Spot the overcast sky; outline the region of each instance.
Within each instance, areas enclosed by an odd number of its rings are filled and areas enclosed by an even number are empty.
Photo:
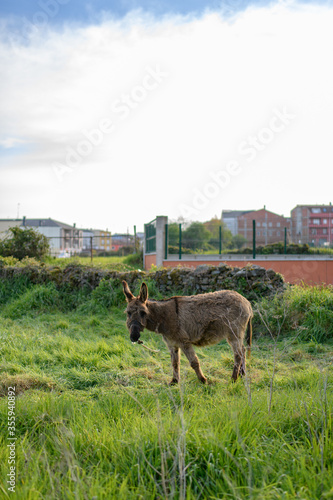
[[[18,1],[1,2],[0,89],[0,218],[23,216],[30,218],[49,217],[82,227],[107,228],[113,232],[132,231],[135,223],[138,231],[158,214],[203,221],[220,214],[223,209],[266,209],[287,216],[295,205],[333,202],[332,184],[333,158],[333,79],[332,60],[333,38],[333,4],[282,2],[246,4],[240,0],[223,2],[113,1],[52,0]]]

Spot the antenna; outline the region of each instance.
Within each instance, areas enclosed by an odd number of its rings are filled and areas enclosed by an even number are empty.
[[[19,219],[20,204],[19,202],[17,205],[17,219]]]

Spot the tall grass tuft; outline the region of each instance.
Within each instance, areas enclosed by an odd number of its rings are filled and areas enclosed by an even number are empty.
[[[17,298],[13,300],[3,308],[2,315],[6,318],[16,319],[26,315],[43,312],[52,311],[56,312],[60,305],[60,294],[53,283],[49,283],[48,285],[37,285],[30,289],[29,289]]]
[[[293,334],[297,336],[299,340],[322,342],[333,338],[333,287],[290,286],[283,294],[278,294],[272,299],[264,299],[255,305],[255,320],[257,333],[266,334],[269,332],[271,336],[277,336],[281,334]]]

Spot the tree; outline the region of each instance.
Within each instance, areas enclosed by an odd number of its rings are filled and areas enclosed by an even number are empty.
[[[179,224],[175,223],[170,223],[168,226],[168,242],[170,246],[175,246],[179,244]]]
[[[31,228],[27,228],[23,229],[17,226],[9,228],[9,234],[7,238],[0,242],[0,255],[5,257],[12,256],[20,260],[26,257],[32,257],[40,260],[49,253],[50,248],[48,240],[45,235],[38,232]]]
[[[236,235],[232,237],[232,242],[233,246],[237,248],[239,251],[247,242],[247,240],[243,235],[237,234]]]
[[[215,216],[215,217],[208,221],[204,223],[205,228],[211,233],[211,237],[208,243],[214,247],[219,249],[219,237],[220,225],[221,229],[222,247],[225,248],[229,247],[231,243],[232,237],[231,232],[222,221]]]
[[[182,232],[182,239],[184,247],[192,249],[204,249],[206,248],[211,235],[211,234],[206,228],[203,223],[197,222],[192,222],[188,228]]]

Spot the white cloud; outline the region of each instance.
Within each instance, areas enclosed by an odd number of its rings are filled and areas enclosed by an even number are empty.
[[[211,179],[210,174],[236,159],[242,163],[242,171],[196,217],[201,220],[220,213],[223,208],[258,208],[266,204],[268,209],[285,214],[298,203],[329,202],[332,155],[330,140],[332,135],[333,77],[329,62],[331,58],[333,9],[325,6],[280,3],[269,7],[248,9],[228,22],[215,12],[198,19],[165,18],[161,21],[134,13],[123,22],[105,19],[98,25],[76,28],[67,27],[61,32],[50,29],[27,44],[1,44],[0,57],[2,70],[0,144],[8,148],[23,142],[31,146],[15,156],[5,157],[1,171],[0,216],[15,215],[18,201],[26,216],[48,216],[85,226],[106,226],[116,232],[134,224],[139,226],[161,213],[174,217],[180,214],[180,205],[193,203],[193,190],[203,188]],[[275,108],[284,108],[296,116],[292,124],[279,134],[249,163],[238,152],[239,145],[257,134],[269,121]],[[112,131],[95,137],[96,145],[75,164],[75,157],[60,182],[54,170],[55,161],[64,165],[69,152],[85,151],[82,141],[106,120],[114,125]],[[156,82],[146,75],[159,69],[163,76]]]

